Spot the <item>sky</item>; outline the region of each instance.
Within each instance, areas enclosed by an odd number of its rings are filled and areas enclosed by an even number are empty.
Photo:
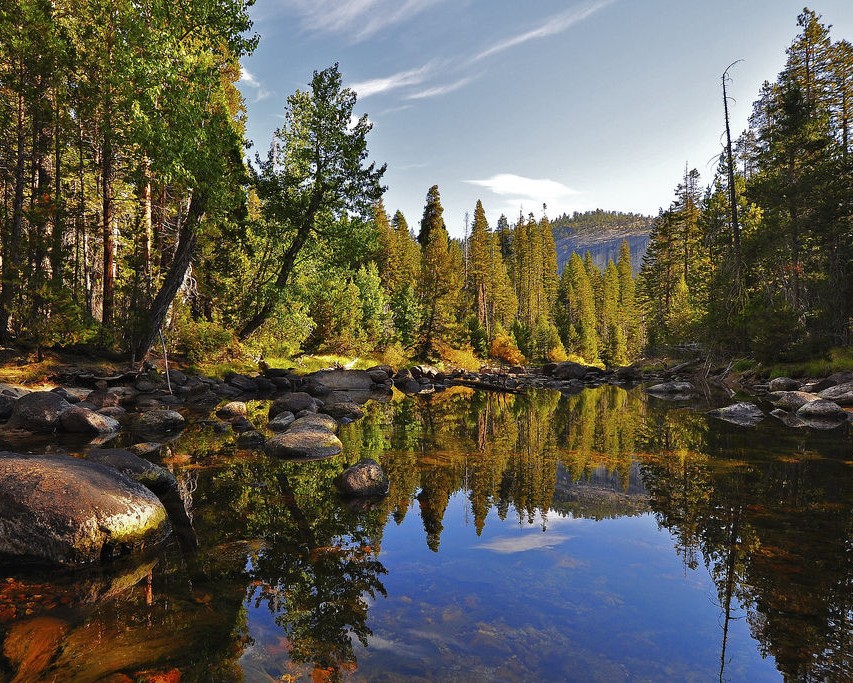
[[[367,138],[371,161],[387,164],[385,206],[390,215],[400,209],[416,231],[430,186],[438,184],[447,227],[452,236],[461,236],[479,198],[492,228],[502,213],[514,224],[520,212],[540,217],[546,204],[548,217],[598,208],[654,215],[669,204],[686,166],[699,170],[704,184],[710,183],[722,148],[724,126],[720,76],[731,62],[729,93],[733,136],[743,131],[762,82],[774,80],[785,63],[785,51],[798,33],[797,19],[805,0],[285,0],[258,0],[250,12],[261,41],[255,53],[243,59],[239,87],[246,100],[249,137],[256,153],[266,154],[273,132],[281,125],[288,95],[308,88],[313,72],[338,62],[345,84],[359,95],[354,113],[368,116],[374,127]],[[853,0],[823,0],[810,5],[831,28],[831,38],[853,40]]]

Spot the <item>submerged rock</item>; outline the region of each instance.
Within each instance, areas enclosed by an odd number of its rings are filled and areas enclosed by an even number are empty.
[[[316,411],[316,401],[314,397],[305,392],[294,392],[276,399],[270,406],[268,416],[270,420],[274,419],[279,413],[288,412],[295,414],[303,410]]]
[[[780,408],[777,408],[770,412],[770,415],[778,419],[787,426],[793,428],[802,428],[808,426],[808,423],[795,415],[787,411]]]
[[[125,449],[111,448],[107,449],[90,449],[85,456],[88,461],[103,464],[116,470],[158,495],[163,495],[169,490],[177,488],[177,482],[173,474],[167,470]]]
[[[26,561],[74,567],[90,564],[135,551],[163,540],[170,531],[165,508],[152,492],[113,469],[104,465],[68,456],[23,455],[5,452],[0,454],[0,556]]]
[[[182,429],[185,424],[185,418],[178,412],[166,409],[156,409],[145,412],[141,415],[136,422],[136,427],[141,431],[159,433],[172,431]]]
[[[658,384],[646,388],[646,392],[658,396],[691,396],[695,390],[694,385],[688,382],[671,381]]]
[[[77,433],[109,434],[120,431],[121,425],[117,420],[110,416],[98,413],[89,409],[77,406],[73,406],[61,414],[60,423],[63,429],[68,432]]]
[[[339,421],[354,421],[364,416],[364,410],[357,404],[351,401],[346,402],[328,403],[321,408],[320,412],[331,416]]]
[[[371,459],[366,459],[344,470],[334,481],[343,494],[351,496],[383,496],[388,493],[390,486],[390,481],[387,475],[378,463]]]
[[[735,424],[743,426],[753,426],[765,418],[764,414],[762,410],[752,403],[746,402],[742,402],[719,409],[709,411],[707,415]]]
[[[818,399],[817,395],[801,391],[789,391],[775,391],[768,395],[768,399],[777,407],[787,410],[797,410],[805,404]]]

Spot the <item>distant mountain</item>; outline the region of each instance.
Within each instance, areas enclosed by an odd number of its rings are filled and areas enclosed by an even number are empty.
[[[634,275],[638,273],[643,257],[649,245],[649,234],[654,218],[649,216],[598,209],[583,213],[575,212],[571,215],[564,214],[551,221],[555,241],[557,249],[558,265],[560,273],[573,252],[583,257],[588,250],[595,262],[603,271],[609,259],[618,260],[620,247],[623,240],[627,240],[631,250]]]

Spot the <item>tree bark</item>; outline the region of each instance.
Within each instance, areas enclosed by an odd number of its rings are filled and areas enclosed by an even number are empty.
[[[143,359],[153,345],[177,293],[184,280],[185,275],[193,256],[197,240],[197,227],[204,218],[206,210],[206,198],[201,191],[193,190],[187,217],[182,226],[174,259],[168,272],[156,296],[144,318],[141,334],[134,350],[134,358]]]

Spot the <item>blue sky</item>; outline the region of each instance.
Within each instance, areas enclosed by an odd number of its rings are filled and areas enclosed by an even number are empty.
[[[375,126],[368,139],[372,159],[387,164],[385,205],[390,214],[400,208],[416,230],[428,189],[435,183],[440,189],[445,221],[452,235],[462,236],[466,213],[481,199],[492,227],[502,212],[514,223],[520,210],[540,215],[545,202],[549,216],[597,208],[654,214],[669,203],[686,164],[699,170],[704,183],[710,182],[721,146],[723,126],[720,75],[732,61],[743,59],[731,72],[732,120],[734,133],[743,130],[762,81],[774,79],[784,64],[786,48],[798,33],[796,22],[805,0],[330,0],[259,0],[251,12],[261,40],[255,53],[244,60],[240,86],[248,106],[248,134],[263,155],[273,132],[280,125],[287,95],[307,87],[313,72],[338,62],[346,84],[359,94],[356,114],[367,114]],[[834,39],[853,39],[853,0],[824,0],[808,6],[821,14]]]

